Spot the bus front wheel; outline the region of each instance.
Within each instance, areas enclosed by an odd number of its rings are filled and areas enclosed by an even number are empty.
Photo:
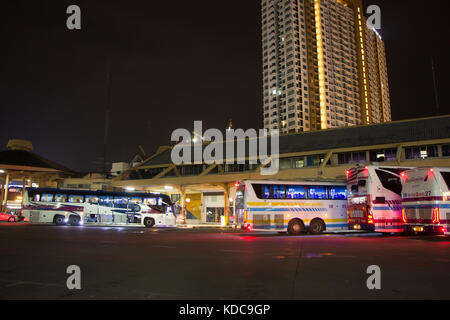
[[[323,221],[319,219],[313,219],[315,220],[311,221],[309,228],[310,233],[314,235],[317,235],[322,234],[325,229],[325,225]]]
[[[303,222],[299,219],[294,219],[289,222],[288,229],[288,233],[291,235],[299,235],[305,232],[305,227]]]
[[[144,219],[144,225],[146,228],[150,228],[154,226],[155,222],[153,218],[148,218],[148,217]]]

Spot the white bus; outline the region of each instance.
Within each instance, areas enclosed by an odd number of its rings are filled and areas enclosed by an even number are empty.
[[[326,231],[348,230],[346,206],[347,204],[346,183],[332,182],[292,182],[270,181],[243,181],[237,184],[235,207],[238,226],[247,230],[287,232],[292,235],[298,235],[308,231],[313,234],[319,234]]]
[[[148,228],[155,226],[175,226],[175,217],[173,213],[173,207],[169,196],[161,194],[118,192],[71,190],[43,188],[26,188],[24,194],[22,215],[24,220],[34,223],[52,223],[58,225],[102,224],[115,225],[143,225]]]
[[[412,168],[404,168],[388,166],[371,166],[357,166],[347,170],[348,206],[348,221],[350,230],[362,230],[386,233],[400,233],[404,232],[404,224],[402,220],[402,203],[401,194],[402,190],[401,173]]]
[[[450,168],[418,168],[416,169],[407,171],[402,175],[403,187],[402,195],[403,211],[403,218],[409,231],[417,233],[450,234]]]

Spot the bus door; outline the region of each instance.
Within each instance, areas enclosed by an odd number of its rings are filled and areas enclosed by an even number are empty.
[[[246,189],[245,184],[246,183],[242,182],[236,185],[237,187],[235,199],[235,205],[236,223],[238,226],[242,226],[247,222],[247,218],[245,202],[246,194],[245,196]]]
[[[84,214],[84,221],[86,222],[97,223],[101,222],[100,213],[99,211],[100,205],[99,206],[100,201],[99,197],[94,195],[86,195],[85,197]]]
[[[371,197],[368,191],[369,183],[370,185],[369,176],[369,171],[367,167],[358,167],[347,170],[348,181],[347,185],[348,191],[348,204],[347,208],[349,229],[358,230],[374,231],[374,221],[370,209]]]
[[[100,196],[98,211],[98,221],[99,223],[112,222],[112,212],[114,204],[114,201],[113,196]]]

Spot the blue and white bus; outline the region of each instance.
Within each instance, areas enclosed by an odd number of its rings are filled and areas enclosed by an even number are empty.
[[[292,235],[302,234],[308,231],[313,234],[320,234],[326,231],[348,230],[347,215],[347,194],[345,182],[292,182],[270,181],[242,181],[237,185],[235,206],[238,225],[247,230],[287,232]]]
[[[120,192],[92,191],[59,189],[43,188],[25,188],[22,214],[25,221],[29,221],[33,223],[52,223],[58,225],[71,225],[75,226],[83,224],[102,225],[143,225],[148,228],[155,226],[175,226],[175,217],[173,213],[173,205],[168,195],[163,194]]]

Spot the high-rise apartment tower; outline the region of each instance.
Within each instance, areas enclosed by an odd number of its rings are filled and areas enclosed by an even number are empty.
[[[261,0],[262,4],[263,73],[264,99],[264,129],[280,129],[280,133],[291,133],[391,121],[391,114],[387,68],[384,43],[376,30],[367,26],[362,0]]]

